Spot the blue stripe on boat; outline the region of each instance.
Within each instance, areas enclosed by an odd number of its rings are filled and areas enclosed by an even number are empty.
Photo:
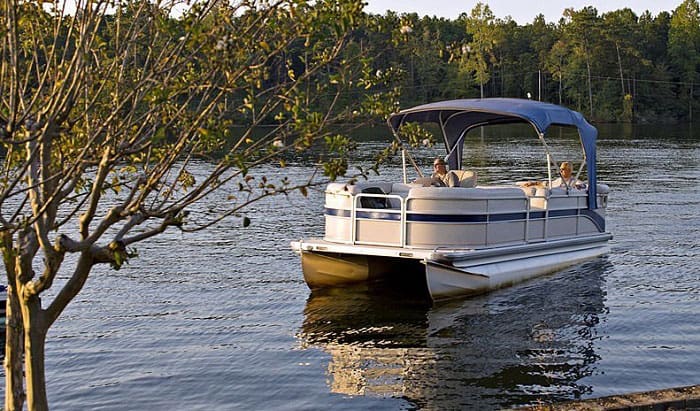
[[[527,217],[527,213],[482,214],[468,215],[442,214],[423,214],[407,213],[407,221],[412,222],[435,222],[468,223],[481,223],[489,221],[494,222],[514,221],[525,220]],[[558,217],[575,216],[580,214],[590,219],[596,226],[601,233],[605,231],[605,219],[595,212],[587,209],[567,209],[565,210],[551,210],[548,214],[549,217]],[[396,212],[376,211],[356,211],[357,218],[398,221],[401,219],[401,214]],[[351,214],[350,210],[330,208],[325,208],[325,214],[329,216],[342,217],[350,218]],[[547,213],[543,211],[529,212],[529,219],[542,219],[546,217]]]
[[[489,221],[504,221],[525,220],[527,217],[527,213],[524,212],[520,213],[515,213],[493,214],[489,214]]]
[[[578,209],[567,209],[565,210],[550,210],[548,215],[550,216],[548,217],[557,217],[574,216],[578,215]]]
[[[341,209],[327,208],[326,206],[325,210],[325,214],[330,216],[343,217],[351,217],[351,211],[349,210]]]
[[[394,213],[375,211],[356,211],[356,217],[359,218],[376,219],[401,221],[401,213]]]
[[[415,222],[483,222],[487,222],[487,215],[453,215],[431,214],[407,214],[407,220]]]

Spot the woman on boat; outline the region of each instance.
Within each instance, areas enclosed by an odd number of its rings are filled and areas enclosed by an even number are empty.
[[[559,187],[572,187],[578,189],[586,189],[586,184],[572,176],[572,167],[570,163],[565,161],[560,164],[560,177],[552,181],[552,188]]]

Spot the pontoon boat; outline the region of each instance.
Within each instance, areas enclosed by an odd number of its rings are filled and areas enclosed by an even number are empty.
[[[480,293],[506,286],[561,269],[606,253],[612,235],[606,231],[605,221],[608,187],[596,181],[596,130],[579,113],[560,106],[529,100],[496,98],[454,100],[428,104],[404,110],[390,116],[387,122],[395,137],[400,139],[400,128],[407,123],[434,124],[440,130],[446,151],[445,160],[459,181],[456,187],[425,186],[425,178],[412,183],[406,179],[408,163],[416,164],[408,152],[403,150],[403,182],[359,182],[354,184],[330,183],[325,190],[325,238],[292,242],[292,248],[301,255],[303,275],[310,288],[334,286],[393,277],[415,278],[416,274],[425,284],[433,300]],[[475,173],[461,168],[465,137],[470,130],[480,127],[513,123],[531,124],[543,146],[546,157],[547,180],[533,185],[523,181],[509,185],[476,185]],[[558,177],[559,165],[544,138],[551,125],[577,128],[583,156],[577,177],[585,170],[587,181],[584,187],[566,184],[552,189],[553,177]]]

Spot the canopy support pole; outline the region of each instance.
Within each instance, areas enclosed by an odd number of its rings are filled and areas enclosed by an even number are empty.
[[[407,183],[406,156],[408,159],[415,169],[419,177],[423,178],[424,176],[409,152],[405,148],[403,142],[397,133],[400,128],[403,124],[403,119],[399,125],[395,130],[392,126],[392,133],[401,148],[402,152],[402,162],[404,178],[404,183]]]
[[[402,147],[402,158],[403,178],[403,183],[406,184],[408,183],[407,177],[406,158],[406,152],[405,148]]]

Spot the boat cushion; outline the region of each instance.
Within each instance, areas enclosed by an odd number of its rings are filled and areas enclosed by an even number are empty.
[[[333,193],[347,192],[353,194],[357,194],[362,192],[366,189],[371,188],[375,188],[379,189],[383,193],[387,193],[391,192],[392,188],[392,183],[384,182],[356,182],[355,184],[351,184],[335,182],[329,183],[326,188],[326,192]]]
[[[408,184],[404,183],[396,183],[392,184],[391,194],[395,194],[400,195],[407,194],[411,188],[418,187],[422,187],[422,185],[421,184],[411,183]]]
[[[477,180],[477,176],[475,172],[470,170],[452,170],[448,172],[455,175],[458,181],[460,187],[467,188],[471,188],[476,187]]]
[[[519,187],[485,187],[480,187],[472,188],[456,187],[452,188],[446,187],[422,187],[412,188],[409,192],[408,198],[426,198],[457,199],[484,198],[492,199],[493,198],[526,198],[525,194]]]

